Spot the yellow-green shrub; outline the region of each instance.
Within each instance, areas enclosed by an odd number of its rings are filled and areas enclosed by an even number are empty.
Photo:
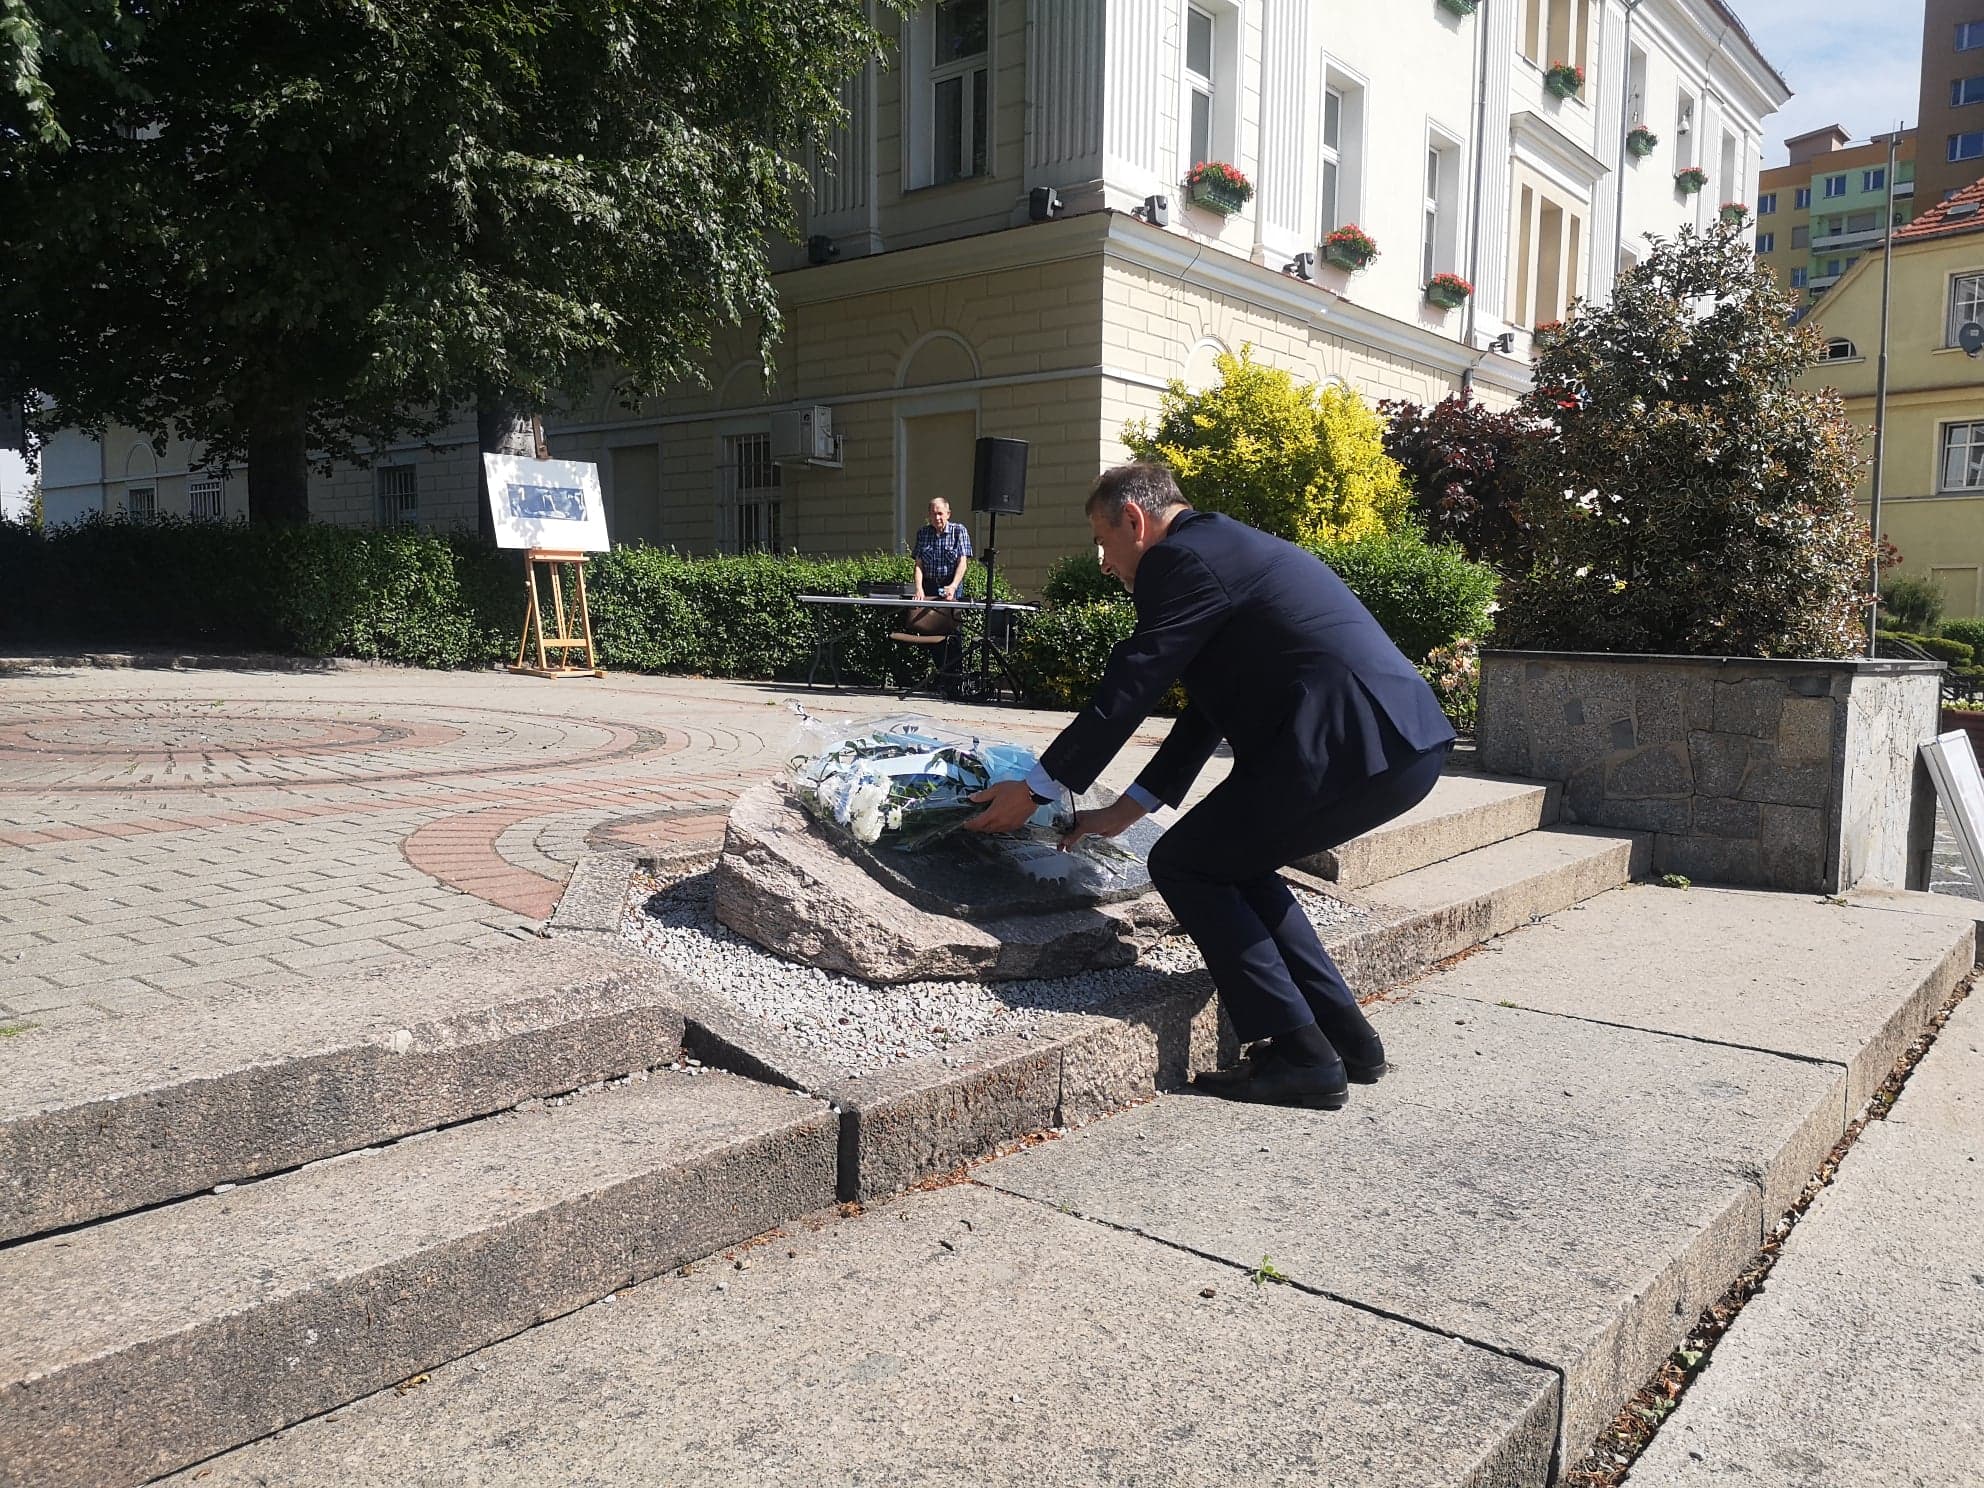
[[[1400,465],[1384,452],[1384,422],[1352,389],[1298,383],[1290,373],[1254,361],[1249,347],[1217,358],[1220,382],[1198,394],[1174,380],[1164,395],[1157,423],[1134,423],[1124,431],[1124,441],[1138,459],[1164,463],[1174,471],[1186,499],[1199,509],[1219,511],[1296,542],[1354,541],[1392,531],[1404,518],[1410,498]]]

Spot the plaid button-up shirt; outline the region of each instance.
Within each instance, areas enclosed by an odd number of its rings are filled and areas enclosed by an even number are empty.
[[[922,575],[925,597],[934,598],[950,582],[960,559],[970,557],[973,551],[969,534],[962,524],[954,520],[949,523],[941,534],[929,523],[918,529],[913,546],[914,560]]]

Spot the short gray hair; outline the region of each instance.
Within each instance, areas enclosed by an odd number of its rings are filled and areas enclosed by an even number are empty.
[[[1170,467],[1158,463],[1138,462],[1110,468],[1097,478],[1086,500],[1085,511],[1088,515],[1102,514],[1112,525],[1120,523],[1127,508],[1134,504],[1154,518],[1173,506],[1187,505]]]

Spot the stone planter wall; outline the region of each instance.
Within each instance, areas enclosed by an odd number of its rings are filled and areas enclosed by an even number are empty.
[[[1483,770],[1563,783],[1565,820],[1654,833],[1653,871],[1718,882],[1831,894],[1859,884],[1924,888],[1934,828],[1934,794],[1918,749],[1938,732],[1940,663],[1898,661],[1787,661],[1491,650],[1482,656],[1478,740]]]

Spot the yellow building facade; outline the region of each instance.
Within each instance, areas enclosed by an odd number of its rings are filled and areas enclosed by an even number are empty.
[[[1984,181],[1927,211],[1895,236],[1890,315],[1888,388],[1884,438],[1881,531],[1903,555],[1896,574],[1930,579],[1943,590],[1948,617],[1984,616],[1984,356],[1969,356],[1958,343],[1965,323],[1984,324]],[[1869,459],[1858,490],[1862,513],[1871,515],[1873,433],[1881,317],[1882,257],[1877,250],[1855,265],[1810,316],[1828,342],[1826,359],[1807,376],[1808,386],[1831,386],[1842,394],[1849,417],[1866,432],[1863,453]]]

